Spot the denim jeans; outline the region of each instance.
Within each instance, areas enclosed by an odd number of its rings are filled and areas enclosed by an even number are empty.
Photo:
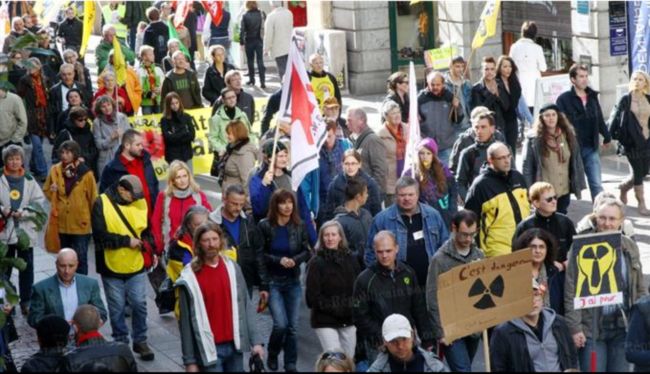
[[[348,327],[332,328],[315,328],[314,330],[319,340],[323,351],[341,350],[349,357],[354,357],[356,345],[356,326],[346,326]]]
[[[442,348],[444,355],[449,367],[452,372],[472,372],[472,362],[481,339],[477,337],[468,336],[455,341],[450,346],[443,345]]]
[[[88,275],[88,262],[87,255],[88,247],[91,235],[89,234],[85,235],[63,234],[60,233],[59,236],[61,244],[61,248],[72,248],[76,253],[78,258],[79,264],[78,268],[76,272],[79,274]]]
[[[280,56],[275,58],[276,65],[278,70],[278,74],[281,82],[286,71],[286,67],[288,59],[288,54],[286,55]]]
[[[47,176],[48,172],[47,162],[46,162],[43,150],[43,138],[37,135],[30,134],[32,145],[32,149],[30,163],[30,168],[34,175],[39,177],[43,176]]]
[[[27,265],[24,271],[19,271],[19,286],[18,288],[20,296],[20,306],[29,306],[31,300],[32,288],[34,281],[34,272],[33,249],[32,247],[25,250],[19,250],[17,245],[9,245],[6,256],[7,260],[16,257],[24,260]],[[5,273],[5,279],[10,282],[11,275],[13,268],[10,267]]]
[[[229,343],[216,344],[216,347],[218,359],[216,364],[203,368],[203,372],[244,372],[243,355],[241,352],[237,352],[233,342],[227,342]]]
[[[285,369],[291,369],[296,367],[297,359],[297,336],[296,332],[298,324],[300,305],[302,294],[302,288],[298,279],[288,278],[287,279],[271,280],[270,285],[270,289],[269,306],[273,321],[273,327],[271,335],[269,339],[268,352],[269,356],[277,356],[284,348],[284,359]]]
[[[570,204],[571,200],[571,195],[569,192],[568,194],[558,197],[557,204],[557,211],[561,213],[566,215],[568,211],[568,208]]]
[[[211,36],[209,40],[209,46],[216,45],[222,45],[226,50],[226,62],[232,64],[233,59],[231,56],[230,52],[231,42],[229,37],[227,36],[221,37],[217,37]]]
[[[626,336],[625,331],[621,330],[620,334],[617,334],[614,338],[605,340],[596,340],[595,345],[597,372],[630,372],[630,366],[625,357],[625,340]],[[591,360],[592,348],[594,345],[594,340],[588,337],[584,348],[579,349],[579,358],[580,368],[582,372],[587,372],[591,371]]]
[[[146,273],[143,272],[126,278],[117,278],[102,276],[103,285],[107,301],[112,331],[112,336],[115,341],[128,343],[128,336],[129,332],[125,319],[125,308],[127,300],[129,305],[132,309],[132,330],[131,335],[134,343],[146,342],[147,323],[146,294]]]
[[[450,148],[443,150],[439,150],[437,156],[440,161],[446,166],[450,165],[449,164],[452,148]]]
[[[581,145],[580,151],[584,166],[584,168],[593,202],[596,196],[602,191],[601,169],[600,158],[598,148],[588,147],[582,147]]]
[[[246,41],[245,47],[245,51],[247,60],[248,70],[248,78],[250,82],[255,82],[255,71],[254,67],[255,59],[257,60],[258,69],[260,81],[261,86],[265,84],[265,68],[263,58],[263,43],[261,39],[260,40]]]

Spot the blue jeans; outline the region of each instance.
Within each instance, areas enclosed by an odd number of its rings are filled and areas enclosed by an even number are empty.
[[[568,211],[568,208],[570,204],[571,200],[571,195],[569,192],[568,194],[561,196],[558,197],[557,204],[557,211],[561,213],[566,215]]]
[[[443,345],[442,349],[450,369],[453,372],[472,372],[472,362],[478,347],[480,340],[480,338],[469,336],[455,341],[449,346]]]
[[[85,235],[63,234],[60,233],[59,236],[61,244],[61,248],[72,248],[76,253],[78,258],[79,264],[76,273],[86,275],[88,274],[88,264],[87,255],[88,247],[91,235],[89,234]]]
[[[300,283],[298,279],[281,279],[279,280],[271,280],[270,285],[270,289],[269,306],[273,321],[273,327],[271,335],[269,339],[268,352],[269,356],[277,356],[284,348],[284,359],[285,369],[291,369],[296,367],[297,359],[297,337],[296,332],[298,325],[299,314],[302,291]]]
[[[128,336],[129,332],[125,319],[125,305],[128,298],[128,303],[132,310],[132,330],[131,335],[134,343],[146,342],[147,323],[146,294],[146,274],[143,272],[127,278],[117,278],[102,276],[103,285],[108,305],[113,340],[128,343]]]
[[[257,60],[258,69],[260,81],[261,86],[265,84],[265,68],[263,58],[263,42],[260,38],[260,40],[246,41],[245,47],[245,51],[247,60],[248,70],[248,78],[250,82],[255,82],[255,71],[254,67],[255,59]]]
[[[20,305],[28,307],[31,301],[32,289],[34,282],[34,272],[33,249],[32,247],[25,250],[19,250],[17,245],[9,245],[6,255],[6,259],[18,258],[23,259],[27,265],[24,271],[19,271],[19,286],[18,288],[20,296]],[[5,273],[5,280],[10,281],[12,271],[14,267],[10,267]]]
[[[625,357],[625,331],[621,330],[614,338],[605,340],[596,340],[595,344],[597,372],[630,372],[630,366]],[[582,372],[589,372],[591,369],[591,352],[594,345],[594,340],[588,337],[584,348],[579,349],[579,358],[580,368]]]
[[[603,190],[602,186],[600,158],[598,148],[588,147],[581,147],[580,150],[589,187],[592,198],[592,202],[598,194]]]
[[[46,162],[43,150],[43,146],[42,144],[43,138],[37,135],[30,134],[32,145],[32,150],[30,162],[30,168],[34,175],[39,177],[43,176],[47,176],[48,172],[47,162]]]
[[[229,343],[216,344],[216,347],[218,359],[216,364],[203,368],[203,372],[244,372],[243,358],[243,354],[236,350],[233,342],[227,342]]]
[[[449,148],[444,150],[439,150],[437,156],[440,161],[446,166],[448,166],[452,149],[453,148]]]
[[[160,107],[156,105],[157,106],[141,106],[142,110],[142,115],[147,115],[156,114],[160,113]]]

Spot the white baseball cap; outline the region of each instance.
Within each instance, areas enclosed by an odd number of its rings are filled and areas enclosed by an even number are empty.
[[[413,330],[409,321],[405,316],[398,314],[392,314],[385,319],[383,323],[382,330],[382,335],[385,341],[389,342],[397,338],[412,338],[412,334]]]

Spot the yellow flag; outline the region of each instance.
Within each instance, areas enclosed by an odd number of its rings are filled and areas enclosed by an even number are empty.
[[[126,81],[126,65],[125,58],[122,52],[120,44],[116,35],[113,39],[113,65],[115,70],[116,80],[118,86],[124,85]]]
[[[472,49],[480,48],[488,38],[495,35],[497,26],[497,21],[501,0],[488,0],[486,3],[480,18],[479,26],[471,45]]]
[[[84,3],[84,12],[83,29],[82,40],[80,50],[80,57],[84,57],[89,41],[90,37],[95,21],[96,14],[95,13],[95,2],[91,0],[85,0]]]

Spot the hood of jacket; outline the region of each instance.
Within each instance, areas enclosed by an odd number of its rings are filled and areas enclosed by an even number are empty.
[[[550,333],[553,323],[556,317],[556,313],[553,309],[549,308],[543,308],[540,314],[540,318],[544,318],[543,337],[546,337],[548,333]],[[508,322],[519,330],[529,335],[535,336],[536,340],[537,338],[531,328],[524,322],[522,318],[518,318]]]

